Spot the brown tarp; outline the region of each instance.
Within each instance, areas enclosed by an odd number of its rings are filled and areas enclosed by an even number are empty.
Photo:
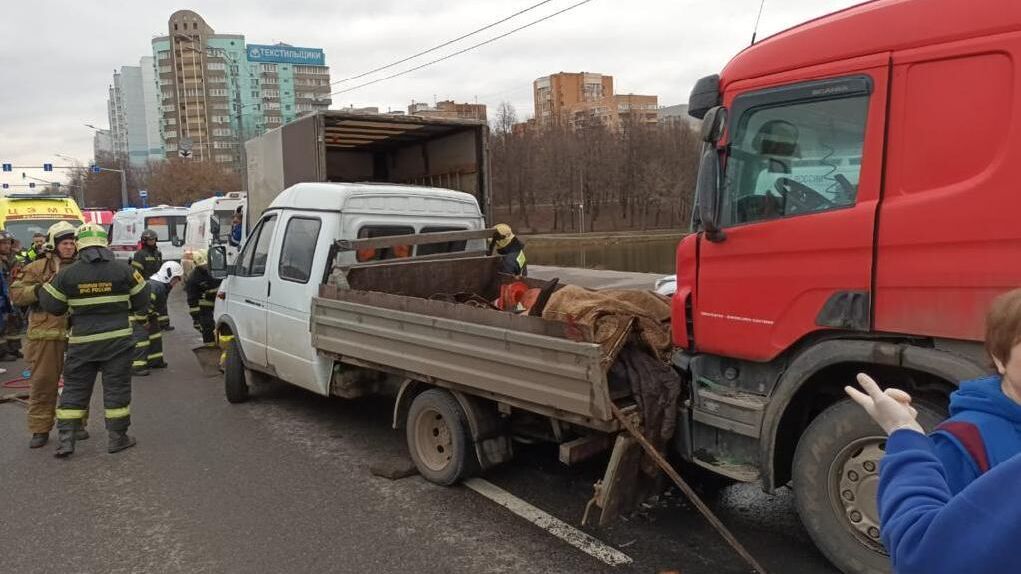
[[[610,379],[628,383],[642,416],[644,436],[661,452],[675,431],[678,405],[682,389],[681,376],[668,364],[672,348],[670,325],[670,300],[651,291],[629,290],[613,290],[595,291],[568,285],[554,293],[543,313],[543,318],[592,327],[593,341],[601,346]],[[651,476],[657,472],[651,460],[643,460],[643,469]]]
[[[650,291],[634,290],[609,290],[595,291],[568,284],[552,295],[542,315],[546,319],[555,320],[571,324],[580,324],[592,327],[595,342],[603,346],[604,354],[615,352],[611,347],[617,340],[622,330],[627,329],[629,323],[634,322],[635,333],[649,352],[659,359],[665,361],[669,359],[672,347],[670,324],[670,299]]]

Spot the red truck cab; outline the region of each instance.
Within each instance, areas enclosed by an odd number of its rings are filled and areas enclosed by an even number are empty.
[[[1021,165],[1021,116],[1012,114],[1021,87],[1021,4],[1007,0],[875,0],[814,20],[761,41],[736,55],[720,74],[699,80],[689,102],[689,113],[703,120],[703,142],[693,232],[678,246],[673,322],[677,366],[691,377],[691,399],[678,441],[681,453],[695,463],[738,480],[760,480],[767,492],[791,483],[803,522],[822,552],[846,573],[885,572],[890,568],[879,535],[875,496],[884,435],[842,392],[859,371],[872,373],[883,385],[903,387],[916,398],[924,425],[944,418],[948,395],[960,381],[984,374],[990,368],[981,348],[984,312],[996,294],[1021,286],[1021,227],[1015,219],[1021,208],[1016,166]]]

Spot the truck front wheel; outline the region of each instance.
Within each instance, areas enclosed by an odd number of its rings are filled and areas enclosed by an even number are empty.
[[[885,451],[886,436],[859,405],[847,399],[832,405],[814,419],[799,440],[793,463],[793,486],[798,514],[816,545],[830,561],[847,574],[877,574],[890,572],[890,559],[880,539],[877,499],[880,461]],[[938,408],[917,401],[912,405],[918,410],[918,421],[927,430],[932,429],[946,417]]]
[[[445,486],[454,484],[474,473],[478,466],[472,443],[466,415],[457,401],[449,392],[441,389],[429,389],[416,396],[409,409],[406,427],[406,437],[410,455],[421,475],[431,482]]]

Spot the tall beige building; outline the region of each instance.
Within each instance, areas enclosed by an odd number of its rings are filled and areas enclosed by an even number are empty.
[[[216,161],[242,171],[242,145],[244,141],[306,113],[328,108],[330,104],[330,77],[323,50],[315,48],[301,48],[286,44],[264,45],[246,44],[244,35],[218,34],[195,11],[181,10],[172,14],[168,22],[168,35],[151,40],[160,106],[160,129],[166,156]]]

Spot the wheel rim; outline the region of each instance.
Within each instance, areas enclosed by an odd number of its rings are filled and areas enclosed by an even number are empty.
[[[448,424],[440,412],[431,408],[427,408],[419,412],[414,422],[415,449],[419,459],[428,469],[438,472],[444,470],[449,464],[453,454],[453,440]]]
[[[835,512],[842,517],[845,525],[859,542],[871,550],[885,555],[887,552],[880,539],[880,526],[878,506],[879,462],[885,453],[886,437],[875,436],[858,439],[847,445],[839,452],[831,466],[829,496]]]

